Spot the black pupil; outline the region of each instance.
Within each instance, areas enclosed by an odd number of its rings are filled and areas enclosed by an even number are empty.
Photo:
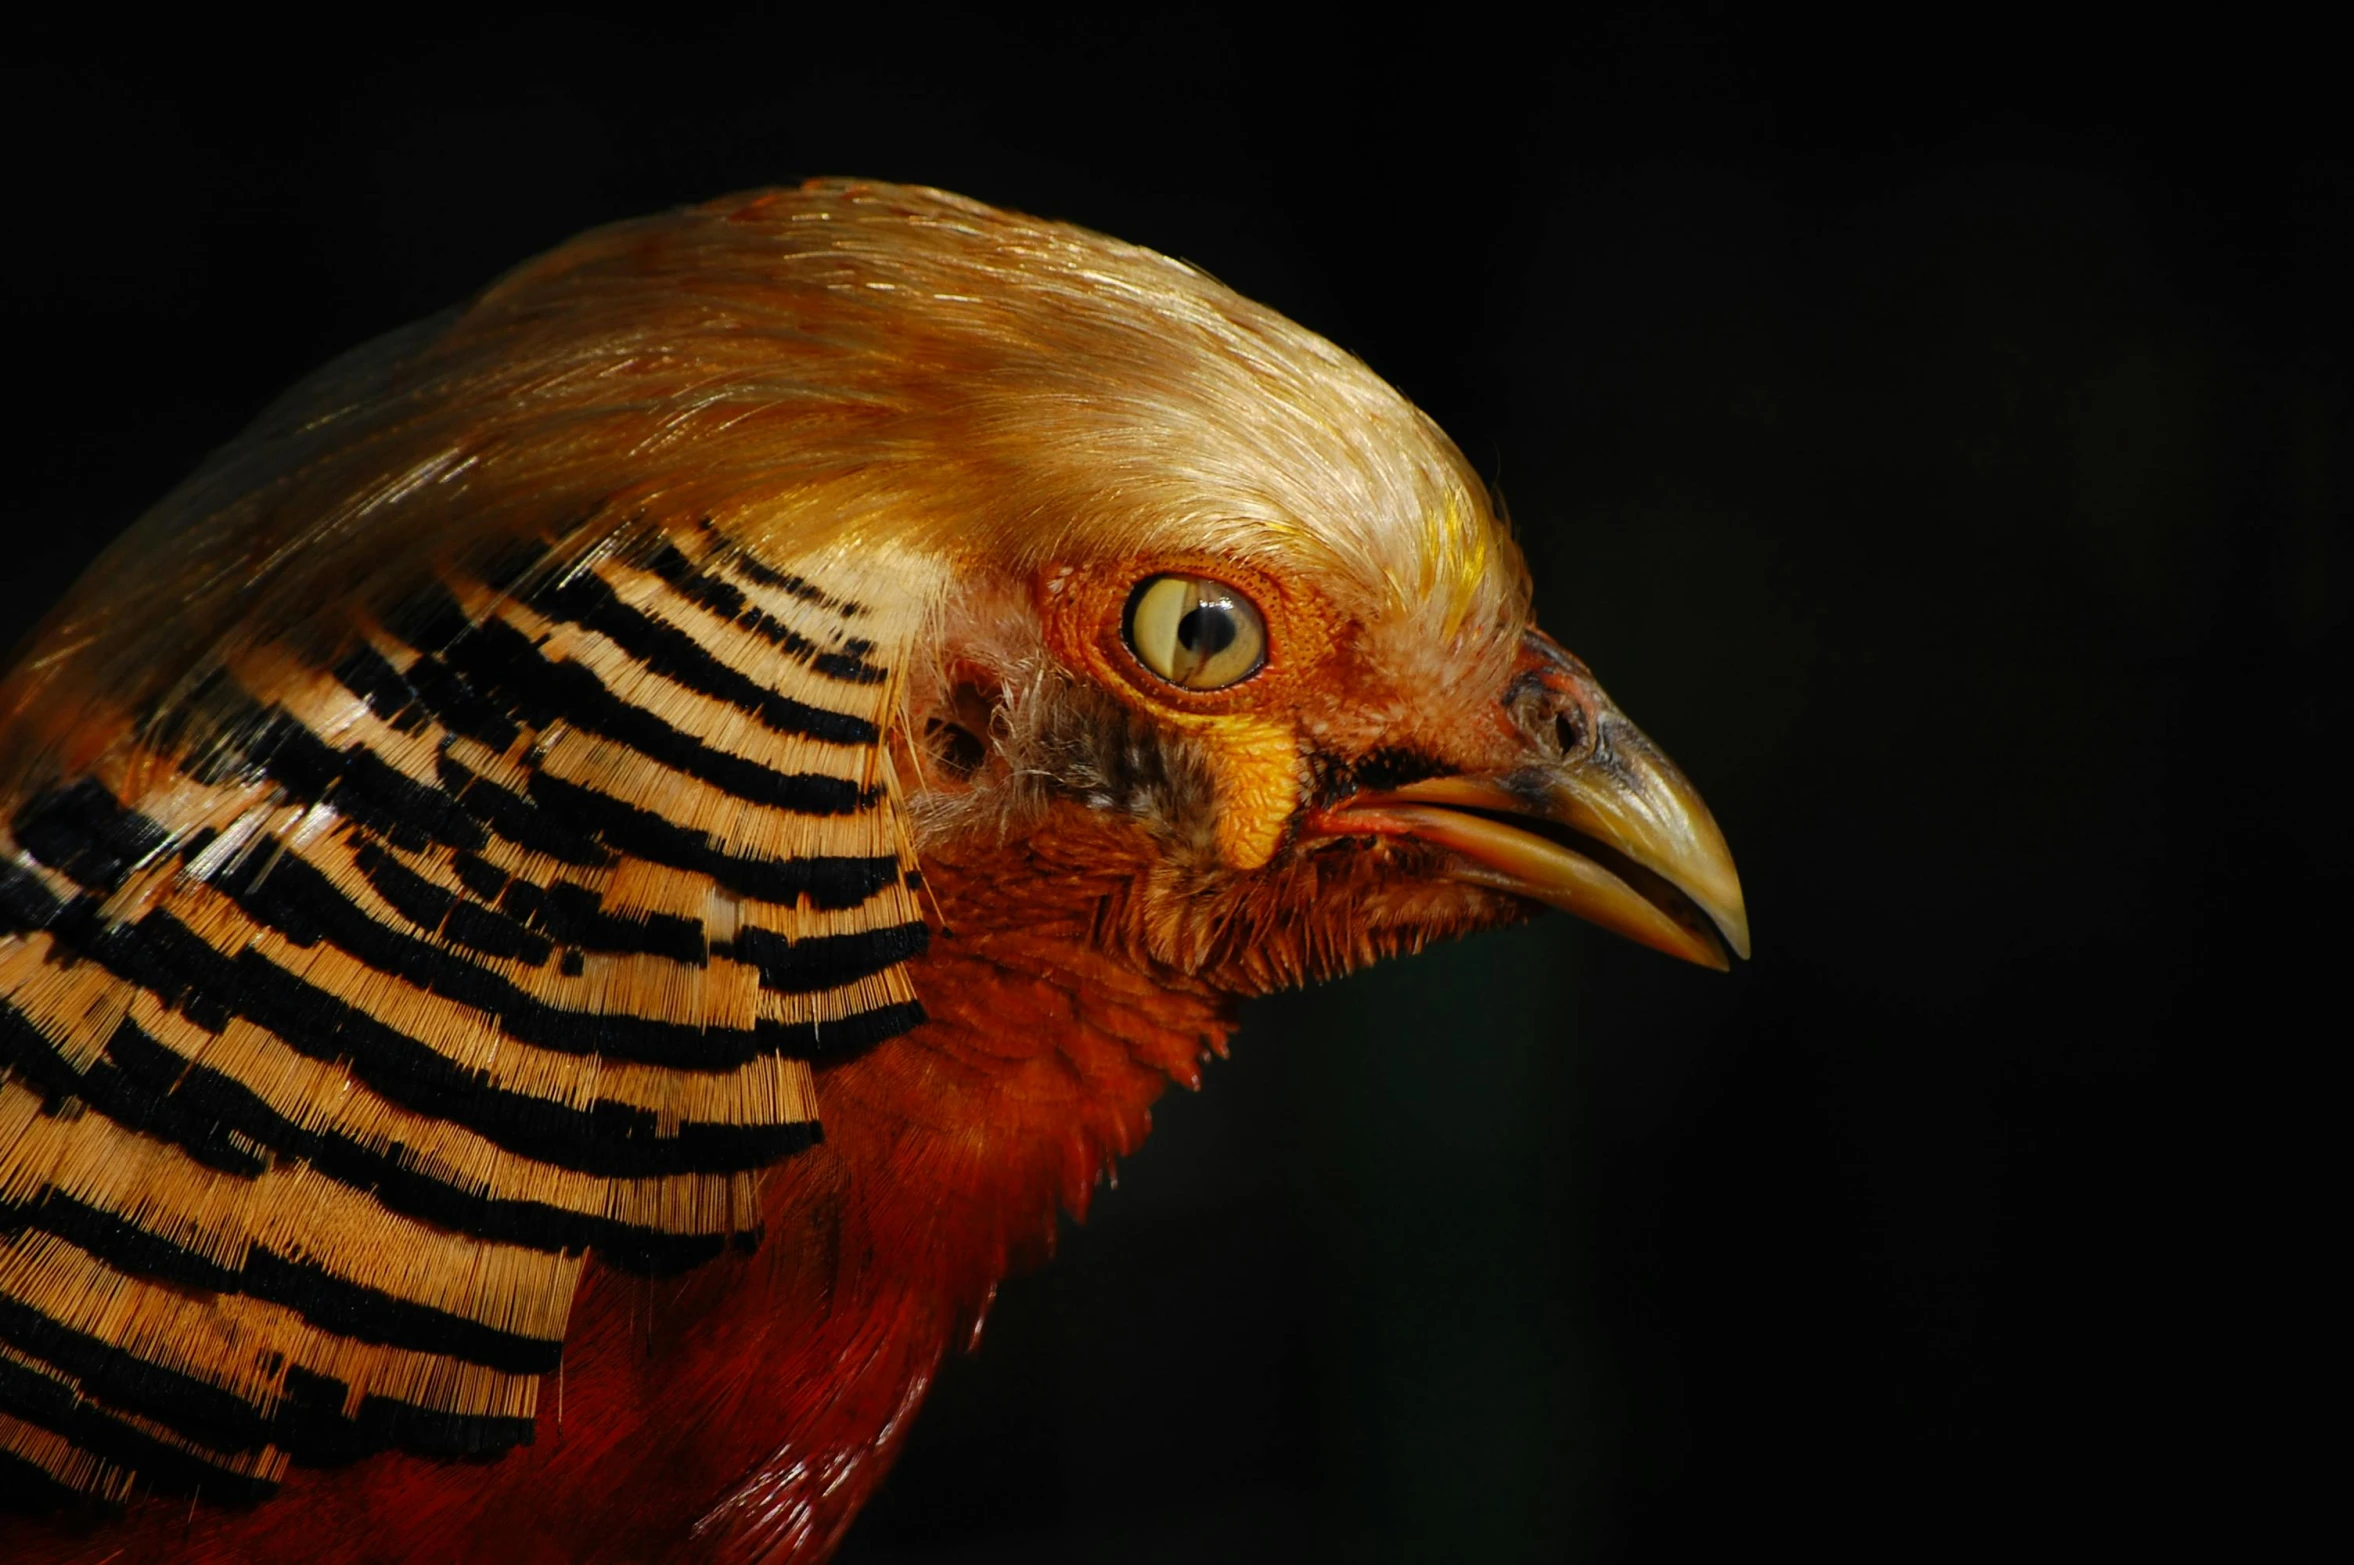
[[[1181,617],[1176,628],[1177,640],[1186,651],[1206,660],[1225,650],[1237,639],[1238,627],[1230,605],[1221,602],[1200,604]]]

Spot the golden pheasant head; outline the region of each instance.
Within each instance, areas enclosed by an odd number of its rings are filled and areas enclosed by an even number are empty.
[[[898,730],[921,856],[978,861],[1013,840],[1080,832],[1132,877],[1098,930],[1151,962],[1242,992],[1324,974],[1552,902],[1687,958],[1722,965],[1720,940],[1747,954],[1741,894],[1722,840],[1699,799],[1572,658],[1532,626],[1525,566],[1467,461],[1435,425],[1351,355],[1184,264],[1134,246],[931,193],[831,185],[728,209],[728,220],[782,236],[793,270],[847,301],[848,325],[830,319],[812,378],[858,388],[859,428],[836,448],[799,457],[876,501],[862,544],[921,553],[930,598]],[[854,509],[820,490],[824,515]]]
[[[1747,953],[1741,893],[1722,839],[1691,787],[1532,618],[1522,558],[1454,445],[1358,360],[1175,260],[926,189],[822,181],[596,230],[517,270],[464,307],[361,350],[298,388],[104,555],[0,684],[0,1172],[21,1227],[0,1241],[0,1345],[29,1392],[0,1411],[0,1449],[77,1491],[267,1494],[299,1455],[484,1455],[531,1439],[560,1354],[582,1438],[546,1459],[571,1484],[563,1506],[506,1504],[516,1467],[437,1478],[449,1496],[396,1525],[352,1484],[353,1559],[496,1549],[516,1517],[562,1515],[530,1548],[665,1553],[684,1533],[775,1560],[822,1555],[876,1479],[943,1347],[1144,1128],[1152,1096],[1224,1034],[1223,1001],[1556,905],[1694,962]],[[670,1298],[684,1328],[657,1354],[584,1252],[612,1270],[700,1270]],[[261,1557],[268,1521],[208,1524],[227,1557]]]

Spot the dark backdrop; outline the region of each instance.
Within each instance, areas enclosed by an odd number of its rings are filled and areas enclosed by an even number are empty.
[[[2347,815],[2319,752],[2345,711],[2354,202],[2342,85],[2322,46],[2242,9],[2164,34],[2148,18],[1954,10],[1897,21],[1743,20],[1705,8],[1580,15],[1529,31],[1445,7],[1291,31],[1263,11],[1000,22],[954,11],[645,20],[558,10],[499,25],[391,11],[317,20],[340,36],[17,23],[0,92],[10,430],[0,626],[23,626],[95,549],[298,374],[589,224],[749,185],[838,171],[936,183],[1175,251],[1353,348],[1441,419],[1506,495],[1538,576],[1543,617],[1704,787],[1740,857],[1758,935],[1755,963],[1716,978],[1555,920],[1257,1007],[1206,1094],[1180,1101],[1050,1272],[1008,1285],[980,1356],[951,1366],[848,1561],[1689,1559],[1774,1543],[1832,1559],[2254,1541],[2325,1468],[2291,1421],[2321,1390],[2307,1252],[2335,1249],[2342,1224],[2304,1219],[2330,1129],[2312,1066],[2344,1044],[2335,979],[2349,878]]]

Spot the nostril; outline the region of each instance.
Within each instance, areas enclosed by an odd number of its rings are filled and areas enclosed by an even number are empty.
[[[1572,707],[1556,713],[1554,720],[1554,736],[1560,754],[1566,757],[1580,753],[1585,747],[1587,735],[1585,716],[1581,708]]]

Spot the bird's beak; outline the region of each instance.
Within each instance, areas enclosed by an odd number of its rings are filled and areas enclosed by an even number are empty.
[[[1441,775],[1388,790],[1362,792],[1321,813],[1316,826],[1333,835],[1393,834],[1411,837],[1449,851],[1449,878],[1502,890],[1562,909],[1665,953],[1720,970],[1729,968],[1726,947],[1746,960],[1751,947],[1742,891],[1727,843],[1697,792],[1668,757],[1601,695],[1583,669],[1563,654],[1562,682],[1574,675],[1586,741],[1565,759],[1548,756],[1489,775]]]

